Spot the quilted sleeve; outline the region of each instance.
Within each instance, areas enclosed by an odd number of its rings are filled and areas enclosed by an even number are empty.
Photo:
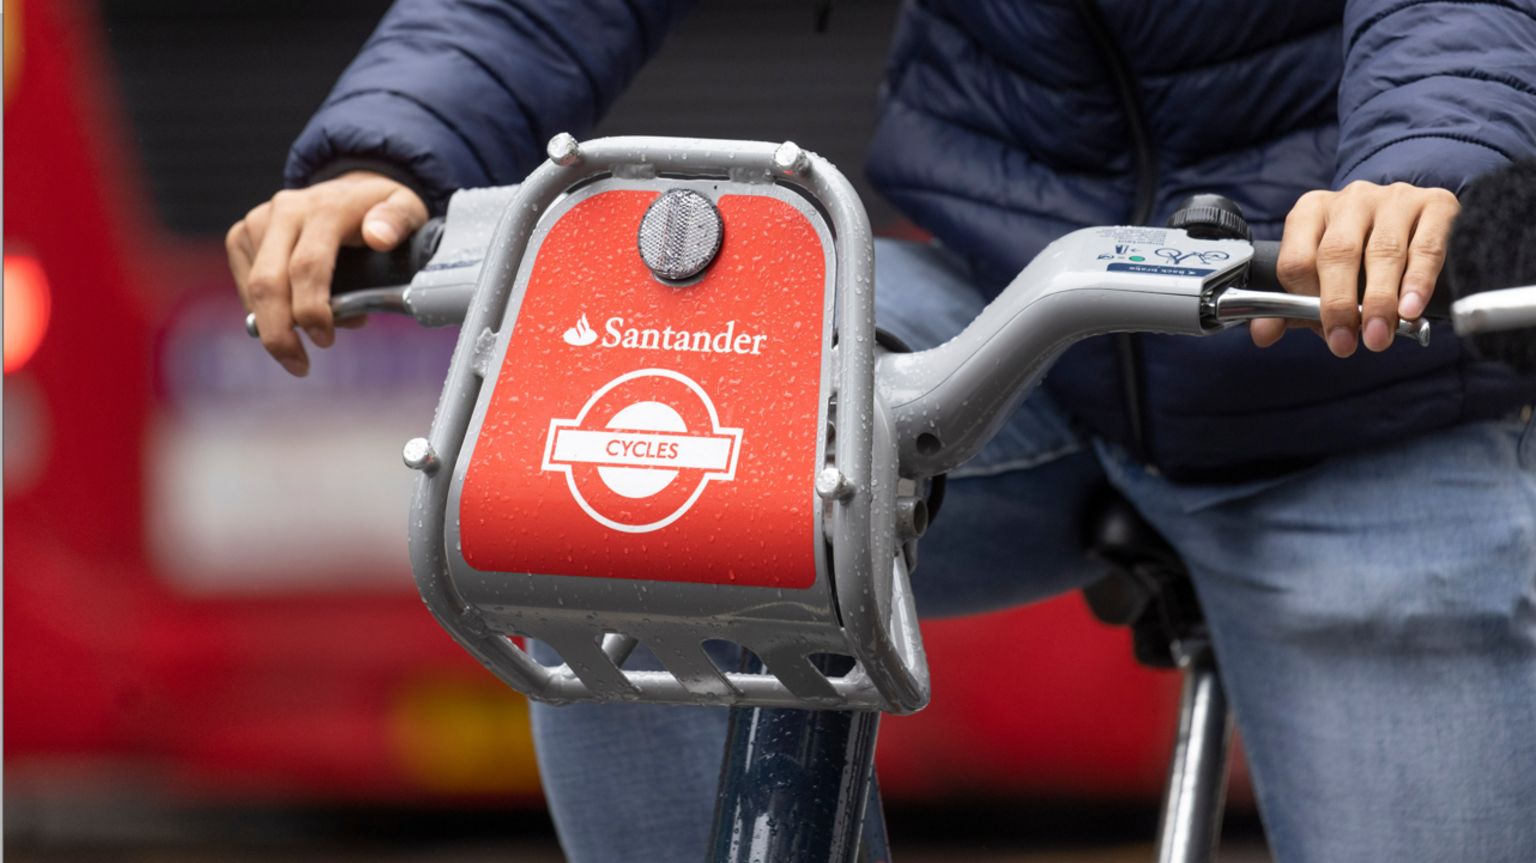
[[[1339,96],[1339,160],[1335,181],[1338,187],[1358,179],[1382,183],[1401,181],[1459,191],[1474,177],[1512,161],[1536,156],[1536,0],[1349,0],[1343,29],[1345,65]]]
[[[397,0],[292,147],[286,164],[285,183],[300,187],[328,175],[335,164],[382,164],[410,177],[437,211],[457,188],[516,183],[543,158],[543,145],[557,132],[587,133],[684,12],[692,0]]]

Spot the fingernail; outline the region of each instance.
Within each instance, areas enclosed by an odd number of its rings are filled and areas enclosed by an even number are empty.
[[[1370,350],[1380,352],[1391,346],[1392,338],[1391,330],[1385,318],[1373,317],[1367,321],[1364,330],[1364,342]]]
[[[312,343],[321,348],[329,347],[332,341],[330,332],[317,326],[305,329]]]
[[[399,239],[399,234],[394,225],[384,219],[370,219],[365,222],[364,229],[375,236],[380,242],[390,245],[397,243]]]
[[[1426,303],[1422,294],[1416,291],[1407,291],[1400,296],[1399,315],[1404,318],[1415,319],[1421,316],[1425,308]]]
[[[1356,341],[1354,333],[1348,327],[1336,327],[1328,332],[1327,342],[1332,353],[1336,356],[1342,358],[1350,356],[1356,349]]]
[[[287,359],[280,361],[283,368],[291,374],[297,377],[303,377],[307,376],[308,370],[307,364],[299,360],[291,359]]]

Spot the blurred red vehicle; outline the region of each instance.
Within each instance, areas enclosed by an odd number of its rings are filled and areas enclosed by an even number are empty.
[[[425,429],[454,335],[379,321],[318,358],[311,379],[291,381],[245,337],[218,240],[175,236],[156,219],[134,137],[128,133],[95,7],[79,0],[6,0],[5,152],[5,757],[7,792],[20,796],[58,781],[201,801],[371,802],[537,801],[526,705],[451,643],[419,604],[407,569],[404,522],[410,476],[399,464],[399,443]],[[1026,795],[1149,799],[1156,794],[1173,729],[1177,680],[1136,667],[1125,634],[1094,624],[1079,596],[1024,610],[925,626],[936,689],[932,708],[885,723],[880,750],[883,783],[893,800]]]

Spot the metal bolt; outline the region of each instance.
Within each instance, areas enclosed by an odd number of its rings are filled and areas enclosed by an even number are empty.
[[[436,472],[440,464],[438,457],[430,442],[425,437],[416,437],[407,441],[402,450],[402,459],[407,467],[430,475]]]
[[[580,144],[574,136],[568,133],[562,132],[551,138],[547,145],[546,152],[549,159],[560,166],[569,166],[580,160],[581,156]]]
[[[802,175],[808,172],[810,168],[810,162],[809,155],[798,145],[791,141],[785,141],[775,151],[773,157],[773,164],[776,171],[787,176],[795,176]]]
[[[826,500],[844,500],[852,496],[855,490],[852,482],[837,467],[827,467],[818,474],[815,483],[815,489],[818,495]]]
[[[896,511],[898,533],[903,540],[919,539],[926,531],[929,523],[929,513],[925,500],[917,497],[904,497],[897,500]]]

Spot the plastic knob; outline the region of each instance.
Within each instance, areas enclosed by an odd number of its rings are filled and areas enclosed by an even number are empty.
[[[1226,197],[1213,194],[1196,194],[1183,200],[1168,221],[1169,227],[1183,229],[1193,238],[1209,240],[1228,239],[1252,240],[1251,231],[1238,205]]]

